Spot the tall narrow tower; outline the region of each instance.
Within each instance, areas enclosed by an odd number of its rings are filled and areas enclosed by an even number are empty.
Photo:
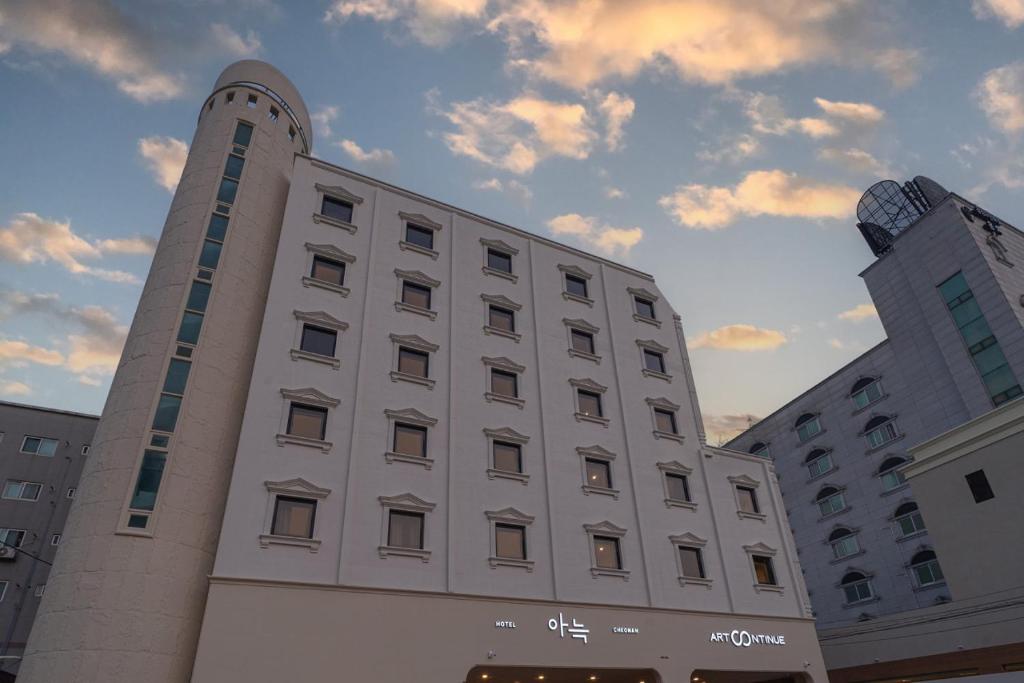
[[[200,113],[197,128],[108,398],[78,492],[21,667],[19,679],[28,682],[181,683],[189,679],[214,556],[293,166],[294,153],[310,151],[312,133],[308,112],[295,86],[268,63],[246,60],[225,68]]]

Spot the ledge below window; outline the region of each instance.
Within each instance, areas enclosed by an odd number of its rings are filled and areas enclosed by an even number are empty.
[[[601,576],[608,576],[621,578],[625,581],[629,581],[630,572],[629,570],[621,569],[616,569],[595,567],[591,567],[590,572],[595,579]]]
[[[672,376],[666,373],[648,369],[649,368],[642,368],[642,372],[643,376],[648,377],[655,378],[671,383],[672,381]]]
[[[400,312],[404,311],[418,314],[427,317],[432,320],[436,319],[437,315],[437,312],[433,310],[410,304],[399,301],[395,301],[395,310]]]
[[[895,541],[899,543],[914,539],[927,534],[927,529],[923,529],[912,533],[896,537]]]
[[[859,600],[855,602],[849,603],[844,602],[842,605],[842,609],[851,609],[859,607],[880,601],[881,598],[877,596],[871,596],[873,597],[862,600]]]
[[[334,447],[332,442],[293,435],[284,433],[277,433],[276,438],[278,446],[283,446],[287,444],[303,446],[307,447],[318,448],[325,453],[329,452]]]
[[[500,478],[518,481],[524,485],[528,483],[530,475],[523,473],[509,471],[490,468],[486,470],[488,478],[491,479]]]
[[[607,428],[610,422],[609,418],[594,416],[577,412],[574,414],[576,421],[585,422],[590,422],[602,425]]]
[[[389,451],[384,453],[386,461],[390,464],[396,462],[404,462],[419,465],[428,470],[432,469],[434,463],[434,459],[425,457]]]
[[[906,434],[904,433],[879,445],[874,447],[870,447],[865,451],[865,455],[870,455],[888,448],[893,444],[905,438]]]
[[[357,230],[357,226],[349,222],[334,218],[318,213],[313,213],[313,223],[322,223],[345,230],[354,234]]]
[[[321,545],[321,540],[270,534],[261,534],[259,537],[259,543],[261,548],[266,548],[272,545],[278,545],[296,547],[306,547],[310,553],[317,553]]]
[[[756,592],[768,592],[781,594],[785,591],[783,587],[775,584],[764,584],[755,583],[753,586]]]
[[[483,332],[486,334],[499,336],[511,339],[518,343],[522,336],[521,334],[488,325],[483,325]]]
[[[484,266],[481,271],[486,275],[496,276],[510,281],[514,283],[518,281],[518,275],[499,270],[486,266]]]
[[[618,499],[620,491],[616,489],[587,485],[586,484],[581,487],[585,495],[588,495],[592,493],[611,497],[614,499]]]
[[[298,349],[290,349],[290,356],[293,361],[305,360],[330,366],[336,370],[340,368],[340,361],[339,359],[309,352]]]
[[[495,557],[493,556],[488,558],[489,565],[493,569],[499,566],[504,566],[520,568],[524,569],[528,572],[533,572],[534,562],[533,560],[525,560]]]
[[[601,357],[595,354],[577,350],[572,348],[568,348],[568,354],[572,357],[576,357],[585,359],[600,364],[601,360]]]
[[[683,508],[695,511],[697,508],[697,504],[693,502],[668,498],[667,497],[664,501],[667,508]]]
[[[758,520],[764,522],[767,516],[766,513],[758,513],[750,512],[742,510],[737,510],[737,514],[739,518],[744,519],[751,519]]]
[[[378,546],[379,556],[384,559],[390,556],[412,557],[421,559],[422,562],[426,563],[430,561],[431,551],[422,549],[387,546]]]
[[[656,439],[666,439],[677,442],[681,444],[683,443],[685,438],[684,435],[657,430],[653,430],[652,433]]]
[[[563,291],[562,295],[565,300],[579,302],[591,307],[594,305],[594,300],[589,298]]]
[[[350,293],[350,289],[346,287],[307,276],[303,276],[302,281],[304,287],[315,287],[336,293],[346,298]]]
[[[435,384],[435,380],[398,371],[390,371],[390,377],[393,382],[402,381],[420,385],[432,390]]]
[[[436,260],[439,256],[439,252],[431,249],[402,240],[399,244],[400,249],[404,251],[410,251],[428,256]]]
[[[655,319],[644,316],[634,313],[632,317],[633,317],[634,321],[646,323],[654,326],[660,328],[663,323],[659,320]]]
[[[708,578],[679,576],[678,579],[680,585],[684,587],[690,585],[698,585],[703,586],[710,590],[712,586],[713,580]]]
[[[515,397],[511,397],[491,392],[484,392],[485,399],[489,402],[494,402],[505,403],[516,407],[522,409],[525,403],[525,399]]]

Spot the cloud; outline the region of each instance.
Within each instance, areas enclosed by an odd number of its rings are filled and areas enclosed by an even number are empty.
[[[147,238],[132,238],[125,240],[105,240],[90,242],[73,232],[70,223],[44,218],[34,213],[26,212],[17,214],[6,227],[0,227],[0,260],[22,264],[56,262],[72,273],[93,276],[107,281],[136,284],[140,280],[134,275],[124,271],[100,269],[85,265],[82,260],[99,259],[106,253],[145,253],[139,250]]]
[[[18,381],[6,381],[0,380],[0,395],[17,396],[26,396],[32,394],[32,389],[25,383]]]
[[[140,154],[146,162],[146,166],[154,176],[158,184],[173,193],[178,185],[188,154],[188,145],[183,141],[172,137],[160,136],[142,137],[138,142],[138,149]]]
[[[147,236],[136,236],[136,237],[113,239],[103,239],[96,244],[102,253],[134,255],[152,255],[155,251],[157,244],[157,239]]]
[[[838,219],[851,215],[861,194],[856,188],[808,179],[776,169],[750,172],[734,188],[694,184],[679,186],[674,193],[660,198],[659,203],[677,222],[688,228],[714,230],[723,228],[742,216],[766,215],[818,219],[829,218]]]
[[[212,40],[217,44],[227,53],[238,58],[251,58],[257,56],[263,47],[259,35],[250,29],[244,38],[227,24],[219,23],[213,23],[210,28]]]
[[[479,162],[518,174],[529,174],[541,160],[555,155],[582,160],[588,157],[597,134],[592,126],[592,120],[583,104],[548,101],[528,92],[506,102],[498,102],[481,99],[452,103],[446,110],[437,105],[437,92],[428,93],[428,108],[436,114],[445,118],[456,130],[443,133],[443,139],[451,152],[457,155],[469,157]]]
[[[394,154],[391,150],[375,148],[371,150],[365,150],[354,141],[348,139],[344,139],[336,143],[351,158],[358,163],[377,166],[393,166],[396,162],[396,158]]]
[[[311,120],[316,127],[316,134],[326,139],[330,138],[333,133],[331,124],[337,117],[339,113],[339,107],[335,106],[324,106],[310,116]]]
[[[413,36],[426,45],[440,46],[449,42],[461,22],[482,17],[488,0],[335,0],[326,11],[323,18],[324,23],[340,24],[354,17],[374,20],[380,22],[402,21]]]
[[[547,224],[554,234],[560,236],[571,235],[602,254],[610,256],[615,254],[624,255],[643,238],[643,231],[640,227],[622,228],[614,227],[600,223],[598,219],[573,213],[558,216],[549,220]]]
[[[987,71],[975,91],[975,98],[992,126],[1008,134],[1015,134],[1024,130],[1024,61],[1019,61]]]
[[[705,348],[740,351],[756,351],[773,350],[787,343],[787,339],[784,333],[777,330],[762,328],[747,324],[735,324],[721,327],[713,331],[701,333],[689,342],[689,347],[694,349]]]
[[[877,318],[878,314],[874,305],[870,303],[863,303],[856,306],[851,309],[842,312],[837,315],[838,319],[846,321],[859,322],[872,318]]]
[[[884,111],[873,105],[867,103],[832,101],[817,97],[813,100],[827,115],[860,125],[871,125],[879,123],[884,119],[885,115]]]
[[[715,150],[703,150],[697,153],[697,158],[702,161],[717,163],[725,161],[733,164],[756,155],[761,149],[761,143],[755,136],[744,133],[729,140]]]
[[[122,92],[142,103],[171,99],[184,94],[182,77],[166,71],[160,67],[153,51],[156,35],[144,29],[108,0],[33,0],[29,2],[4,3],[0,25],[0,42],[36,51],[59,53],[72,61],[90,68],[103,77],[113,80]]]
[[[897,90],[905,89],[917,82],[923,61],[921,52],[911,48],[890,48],[871,51],[862,55],[862,60],[886,76],[893,88]]]
[[[17,365],[22,365],[26,363],[33,363],[41,365],[54,366],[62,365],[65,361],[64,355],[58,351],[32,345],[22,340],[0,339],[0,363],[13,363]]]
[[[510,179],[503,182],[497,177],[473,182],[471,186],[475,189],[502,192],[506,193],[516,198],[525,204],[529,203],[533,195],[532,191],[527,186],[515,179]]]
[[[972,10],[977,18],[982,19],[995,18],[1003,22],[1008,29],[1015,29],[1024,23],[1024,0],[972,0]]]
[[[751,414],[725,414],[721,415],[703,414],[702,417],[706,434],[710,443],[722,444],[734,438],[757,423],[761,419]]]
[[[885,116],[885,112],[877,107],[868,103],[836,101],[832,101],[819,97],[814,98],[815,103],[824,115],[824,118],[816,117],[793,118],[786,115],[785,109],[779,97],[758,92],[747,94],[744,106],[745,114],[750,121],[755,132],[774,135],[785,135],[791,132],[799,132],[815,139],[839,136],[847,127],[860,128],[868,128],[881,123]]]
[[[623,190],[617,187],[611,186],[606,186],[604,189],[604,193],[606,198],[613,199],[624,199],[627,195]]]
[[[819,151],[818,155],[820,159],[834,163],[852,172],[869,174],[879,177],[891,177],[893,173],[890,167],[876,158],[865,150],[851,147],[852,148],[825,148]]]
[[[979,183],[967,191],[967,196],[977,196],[983,194],[994,185],[1001,185],[1009,189],[1017,189],[1024,188],[1024,157],[1017,151],[1018,141],[999,140],[986,136],[980,136],[973,142],[960,144],[951,151],[952,156],[965,168],[972,171],[972,177],[981,178]]]
[[[77,375],[84,375],[88,376],[112,374],[117,367],[128,331],[128,327],[118,323],[110,311],[99,306],[86,306],[81,308],[73,308],[69,311],[72,317],[82,329],[81,334],[72,334],[68,336],[69,351],[67,356],[66,367]]]
[[[605,137],[605,143],[609,150],[616,151],[622,148],[623,129],[625,125],[633,116],[635,109],[635,101],[630,97],[621,95],[615,92],[609,92],[600,102],[598,109],[604,117],[606,130]]]

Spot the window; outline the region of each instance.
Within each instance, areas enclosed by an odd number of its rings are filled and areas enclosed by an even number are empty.
[[[247,101],[247,108],[255,108],[258,101],[258,97],[253,94],[249,94]]]
[[[34,591],[34,597],[42,597],[45,591],[46,584],[37,585]]]
[[[880,383],[877,378],[869,377],[859,379],[853,386],[850,395],[856,409],[861,409],[882,398],[883,394]]]
[[[217,201],[230,205],[234,203],[239,185],[238,181],[226,177],[221,179],[221,181],[217,196]]]
[[[351,202],[325,195],[322,197],[321,215],[347,223],[351,223],[353,216],[354,206]]]
[[[346,267],[345,263],[327,258],[322,256],[316,255],[313,259],[310,277],[321,282],[326,282],[340,287],[344,285]]]
[[[68,499],[72,499],[75,497],[76,489],[75,487],[69,487],[66,493],[66,498]]]
[[[236,127],[233,139],[233,144],[243,147],[249,147],[253,131],[253,126],[243,122],[239,122]],[[250,94],[249,99],[250,106],[254,106],[256,100],[256,96]]]
[[[585,485],[589,487],[605,489],[612,489],[611,466],[610,462],[591,458],[585,458],[585,464],[586,480]]]
[[[634,296],[634,311],[638,316],[649,319],[654,320],[656,319],[654,303],[653,301],[638,296]]]
[[[427,378],[429,370],[429,353],[427,352],[404,347],[399,347],[398,352],[398,372],[417,377]]]
[[[994,498],[994,494],[985,474],[984,470],[978,470],[965,475],[965,478],[975,502],[980,503]]]
[[[432,288],[407,281],[403,281],[402,286],[402,303],[428,310],[431,308],[431,289]]]
[[[163,388],[163,392],[180,395],[183,394],[186,386],[191,364],[191,362],[175,358],[170,361]]]
[[[227,104],[231,104],[233,102],[235,93],[233,91],[231,92],[226,93],[225,97],[225,101]]]
[[[23,544],[27,533],[25,530],[17,529],[0,528],[0,545],[9,547],[20,548]]]
[[[736,494],[740,511],[749,514],[760,514],[759,506],[755,489],[747,486],[736,486]]]
[[[685,475],[672,473],[665,473],[665,482],[669,500],[679,502],[691,502],[690,492],[688,484],[688,480]]]
[[[820,514],[822,517],[837,513],[845,509],[846,505],[842,491],[835,487],[831,486],[825,486],[816,496],[815,501],[818,506]]]
[[[58,546],[60,543],[62,537],[61,534],[52,534],[50,541],[50,546]]]
[[[983,313],[962,273],[959,272],[938,286],[940,293],[943,297],[994,405],[998,405],[1021,394],[1022,390],[986,320]]]
[[[22,453],[35,454],[42,456],[53,457],[59,444],[58,440],[49,438],[29,436],[25,436],[20,450]]]
[[[576,329],[570,329],[571,349],[577,352],[590,355],[595,355],[594,335],[588,332]]]
[[[288,138],[290,142],[293,142],[296,136],[296,132],[294,128],[295,127],[289,126],[288,131]]]
[[[916,581],[919,587],[924,587],[943,582],[944,578],[935,553],[930,550],[925,550],[915,554],[911,559],[910,566]]]
[[[513,398],[518,398],[518,377],[515,373],[497,369],[491,367],[490,392],[495,395]]]
[[[495,553],[498,558],[523,560],[527,558],[526,549],[525,527],[511,524],[495,523]]]
[[[760,555],[751,555],[757,584],[761,585],[778,586],[777,581],[773,566],[773,561],[771,557]]]
[[[2,497],[6,499],[32,501],[38,500],[42,488],[42,484],[18,480],[7,480],[5,484]]]
[[[588,283],[585,278],[569,274],[565,274],[565,292],[571,295],[582,298],[588,298]]]
[[[818,416],[810,413],[805,413],[798,418],[795,424],[798,438],[801,443],[808,441],[822,431],[819,418]]]
[[[434,230],[411,223],[407,223],[405,231],[405,242],[433,251],[434,245]]]
[[[675,413],[666,409],[655,408],[654,411],[656,430],[667,434],[678,434]]]
[[[594,535],[592,539],[595,559],[595,567],[602,569],[622,570],[622,565],[620,547],[618,538]]]
[[[491,304],[488,308],[488,325],[492,328],[512,333],[515,333],[515,312],[511,310],[507,309]]]
[[[878,475],[882,484],[883,491],[891,491],[901,487],[906,483],[905,476],[897,469],[906,462],[903,458],[893,457],[885,460],[880,466],[878,470]]]
[[[331,330],[308,324],[304,324],[302,330],[300,345],[300,349],[306,352],[328,357],[334,357],[336,348],[337,334],[336,330]]]
[[[324,407],[305,405],[293,402],[290,406],[287,427],[287,434],[309,439],[324,440],[326,432],[326,424],[328,411]]]
[[[275,107],[271,106],[268,113],[268,118],[272,121],[276,122],[279,118],[279,111]]]
[[[193,281],[186,304],[186,309],[202,313],[206,310],[211,292],[212,288],[211,284],[197,281]]]
[[[394,510],[389,510],[387,545],[398,548],[424,549],[424,523],[425,517],[423,513]]]
[[[487,440],[488,466],[486,473],[489,479],[498,478],[517,481],[524,485],[529,482],[529,475],[525,473],[524,456],[524,445],[529,442],[529,437],[508,427],[496,429],[482,429]]]
[[[659,352],[648,349],[643,349],[643,354],[644,366],[647,370],[658,373],[665,374],[665,364],[663,354]]]
[[[166,462],[167,454],[161,451],[146,450],[139,471],[136,484],[129,506],[132,510],[153,511],[160,486]]]
[[[916,503],[910,502],[901,505],[897,508],[894,514],[894,520],[896,524],[898,537],[908,537],[926,530],[925,524]]]
[[[846,574],[842,579],[840,584],[843,590],[844,594],[845,603],[849,605],[870,600],[873,598],[873,593],[870,579],[862,573],[854,571]]]
[[[396,422],[394,428],[393,451],[397,454],[426,458],[427,454],[427,427]]]
[[[881,415],[873,418],[866,423],[863,432],[870,448],[878,448],[896,439],[900,436],[896,425],[892,417]]]
[[[5,597],[8,586],[8,581],[4,580],[5,581],[0,581],[0,601],[3,601],[4,597]]]
[[[512,274],[512,255],[492,248],[487,248],[487,267],[493,270],[509,274]]]
[[[223,242],[226,236],[229,220],[226,216],[214,213],[211,216],[207,231],[207,237],[217,241]]]
[[[201,329],[203,318],[201,314],[186,311],[183,315],[177,341],[186,344],[196,345],[198,341],[198,337]]]
[[[601,395],[594,392],[578,389],[577,394],[578,405],[579,411],[582,415],[594,417],[603,417],[603,411]]]
[[[271,531],[272,535],[312,539],[313,535],[317,502],[312,500],[282,495],[278,495],[275,501]]]
[[[234,154],[230,154],[225,165],[224,176],[236,180],[240,179],[244,165],[244,158]]]
[[[834,559],[840,559],[858,554],[860,550],[859,544],[856,533],[846,528],[837,528],[828,536],[828,542],[832,550]]]
[[[91,449],[91,445],[87,444],[84,444],[81,449],[80,453],[84,456],[89,454]]]
[[[678,546],[682,576],[685,578],[694,578],[705,579],[706,575],[702,556],[702,552],[700,548],[682,546]]]
[[[756,442],[749,448],[748,452],[753,455],[766,458],[770,458],[770,452],[768,444],[761,442]]]
[[[813,449],[804,460],[811,478],[815,478],[833,470],[834,466],[831,455],[831,451],[823,449]]]
[[[208,239],[204,241],[198,262],[199,267],[215,270],[218,266],[219,260],[223,245],[221,243]]]
[[[492,448],[493,468],[504,472],[523,473],[521,444],[504,442],[495,440],[492,444]]]

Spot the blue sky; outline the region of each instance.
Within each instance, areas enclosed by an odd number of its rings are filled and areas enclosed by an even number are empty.
[[[7,95],[0,113],[0,398],[99,413],[204,96],[225,64],[252,56],[274,63],[295,82],[315,118],[315,155],[499,220],[604,254],[651,273],[683,318],[706,422],[714,441],[766,414],[884,338],[858,274],[872,259],[856,230],[854,211],[859,194],[877,179],[928,175],[1013,223],[1024,189],[1020,141],[1024,123],[1024,0],[877,2],[850,0],[776,0],[770,3],[688,0],[343,0],[301,3],[212,0],[116,3],[109,0],[0,0],[0,86]]]

